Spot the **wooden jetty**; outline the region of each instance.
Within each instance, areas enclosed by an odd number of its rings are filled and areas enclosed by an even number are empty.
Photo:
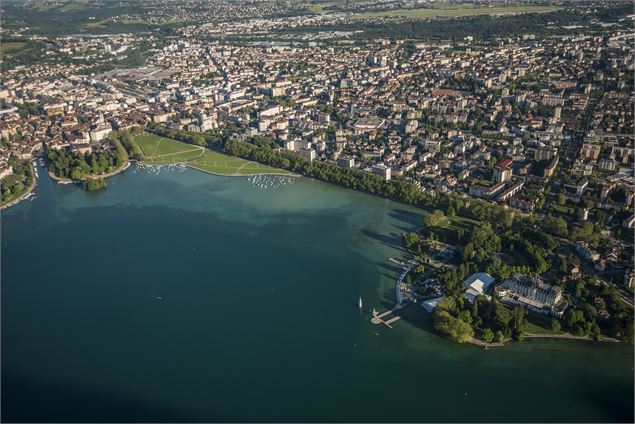
[[[401,305],[397,304],[392,309],[372,317],[370,321],[374,324],[378,325],[383,324],[392,329],[392,324],[401,319],[401,317],[396,315],[394,317],[384,320],[384,318],[394,313],[406,305]]]

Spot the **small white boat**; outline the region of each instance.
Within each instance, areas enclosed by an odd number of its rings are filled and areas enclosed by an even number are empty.
[[[359,304],[359,309],[363,309],[362,308],[363,305],[361,295],[359,298],[358,306]]]
[[[375,318],[378,314],[378,313],[374,307],[373,309],[373,315]]]

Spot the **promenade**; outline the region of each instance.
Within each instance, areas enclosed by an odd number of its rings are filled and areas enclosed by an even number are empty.
[[[413,266],[414,266],[419,262],[415,259],[412,259],[406,262],[402,262],[393,258],[389,258],[390,261],[399,265],[402,266],[403,270],[396,282],[395,288],[395,292],[397,303],[393,308],[380,314],[374,315],[370,321],[376,325],[383,324],[392,329],[392,324],[401,319],[401,317],[397,315],[391,318],[384,320],[383,318],[393,314],[410,303],[404,303],[402,292],[402,284],[405,277]]]

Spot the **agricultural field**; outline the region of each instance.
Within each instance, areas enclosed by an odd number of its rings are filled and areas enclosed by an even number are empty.
[[[234,175],[273,174],[289,174],[288,171],[271,167],[254,162],[224,154],[174,140],[150,134],[146,134],[134,138],[144,154],[143,162],[151,164],[165,164],[182,163],[195,169],[210,173],[221,175]]]
[[[363,19],[383,17],[401,17],[417,19],[439,17],[456,17],[486,15],[502,15],[526,13],[547,13],[556,11],[561,8],[553,6],[531,5],[511,5],[509,6],[479,7],[469,6],[462,6],[450,7],[446,6],[430,8],[402,9],[397,9],[373,12],[363,12],[355,13],[350,17],[353,19]]]

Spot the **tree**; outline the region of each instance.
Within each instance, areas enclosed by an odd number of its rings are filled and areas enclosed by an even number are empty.
[[[550,234],[560,237],[566,237],[568,233],[567,223],[564,219],[548,216],[543,220],[543,227],[544,231]]]
[[[469,242],[464,246],[463,251],[463,261],[465,262],[471,259],[474,255],[474,247],[473,243]]]
[[[494,336],[495,341],[500,343],[504,341],[504,336],[502,332],[497,330]]]
[[[566,197],[565,197],[564,193],[559,193],[558,196],[558,204],[561,205],[565,205],[566,201]]]
[[[559,320],[552,318],[550,324],[550,326],[551,330],[556,331],[560,330],[561,328],[561,326]]]
[[[507,209],[501,209],[499,212],[498,221],[498,225],[503,228],[508,229],[512,227],[514,219],[514,216],[513,212]]]
[[[443,309],[439,309],[437,304],[434,313],[433,318],[434,318],[433,322],[434,328],[443,333],[449,334],[451,330],[453,322],[456,319],[450,315],[450,313]]]
[[[432,213],[424,217],[423,222],[424,226],[429,227],[435,227],[441,224],[445,217],[443,212],[442,211],[437,209]]]
[[[474,335],[474,331],[471,326],[467,323],[460,319],[456,319],[453,324],[450,335],[454,338],[460,343],[466,342],[472,339]]]
[[[599,239],[600,232],[598,228],[592,223],[586,220],[581,226],[573,229],[571,237],[574,241],[586,241],[592,244],[596,244]]]
[[[525,320],[526,310],[520,306],[516,306],[512,311],[512,318],[510,322],[514,330],[518,331],[522,331],[524,328],[524,324]]]
[[[418,234],[414,232],[403,233],[404,246],[408,249],[412,249],[415,245],[417,242],[419,238]]]
[[[490,343],[494,340],[495,336],[493,332],[490,328],[487,328],[483,331],[482,336],[482,340],[487,343]]]

